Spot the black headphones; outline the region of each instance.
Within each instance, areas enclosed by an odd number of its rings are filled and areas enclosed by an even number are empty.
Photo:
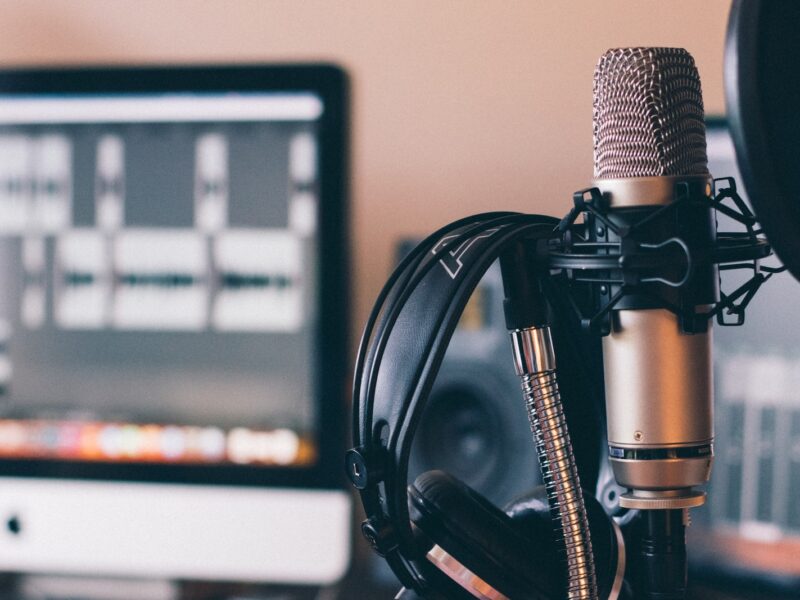
[[[361,530],[376,551],[383,555],[405,588],[398,597],[421,597],[435,599],[558,599],[567,597],[566,573],[544,488],[539,488],[501,510],[466,485],[442,471],[426,472],[408,486],[408,464],[412,440],[446,349],[465,304],[486,270],[504,251],[524,239],[545,242],[564,233],[558,230],[559,220],[551,217],[504,212],[478,214],[449,224],[424,240],[400,263],[381,292],[367,322],[358,352],[354,382],[354,447],[346,455],[346,471],[352,483],[359,490],[367,517]],[[620,531],[595,499],[584,493],[597,575],[599,598],[619,598],[624,561]]]

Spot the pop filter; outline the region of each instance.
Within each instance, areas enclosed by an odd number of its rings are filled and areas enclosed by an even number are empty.
[[[800,78],[797,73],[800,68],[800,2],[793,0],[734,0],[729,18],[725,55],[725,89],[729,121],[739,166],[749,198],[770,242],[778,256],[796,278],[800,279]]]

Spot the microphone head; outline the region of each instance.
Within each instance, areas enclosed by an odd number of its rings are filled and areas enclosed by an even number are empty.
[[[699,75],[692,56],[685,49],[636,47],[608,50],[599,60],[594,73],[593,121],[594,173],[595,179],[610,179],[638,177],[708,175],[703,103]]]

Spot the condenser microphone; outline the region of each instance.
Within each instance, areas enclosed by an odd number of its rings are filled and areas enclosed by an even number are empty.
[[[716,266],[694,260],[714,244],[715,228],[710,205],[702,201],[710,195],[712,181],[707,166],[704,114],[699,76],[691,54],[680,48],[626,48],[610,50],[601,57],[595,70],[593,107],[594,185],[601,191],[608,220],[617,227],[598,226],[592,233],[595,240],[620,243],[624,256],[626,245],[635,244],[641,254],[628,260],[647,261],[646,249],[653,249],[652,265],[635,276],[626,270],[625,257],[621,258],[618,280],[600,291],[610,297],[625,286],[629,290],[611,313],[610,330],[603,343],[609,458],[618,484],[629,490],[620,499],[621,506],[636,509],[683,509],[703,504],[706,494],[693,488],[708,481],[711,471],[713,434],[712,399],[711,330],[706,318],[691,319],[691,314],[705,312],[718,296]]]
[[[709,480],[713,456],[711,333],[707,313],[719,299],[717,267],[711,259],[717,232],[710,200],[713,184],[707,166],[704,114],[699,75],[690,53],[680,48],[627,48],[610,50],[600,58],[594,74],[593,125],[595,189],[599,191],[601,218],[592,224],[590,236],[601,254],[604,244],[620,249],[618,266],[596,293],[613,307],[604,330],[603,347],[608,444],[611,464],[617,483],[628,490],[618,500],[622,507],[641,510],[639,551],[634,563],[636,596],[653,600],[679,600],[685,597],[687,574],[685,530],[689,508],[704,504],[705,492],[695,489]]]

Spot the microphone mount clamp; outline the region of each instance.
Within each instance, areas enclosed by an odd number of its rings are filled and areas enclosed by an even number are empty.
[[[687,185],[677,184],[674,201],[666,205],[609,210],[608,201],[597,187],[580,190],[573,194],[573,207],[558,225],[560,236],[551,241],[546,263],[553,272],[552,280],[569,289],[589,287],[593,309],[588,311],[572,301],[572,306],[585,330],[604,336],[611,332],[611,310],[627,308],[665,308],[678,316],[683,331],[687,333],[705,332],[709,318],[715,318],[721,326],[738,326],[744,324],[746,308],[762,284],[786,268],[762,265],[761,260],[770,256],[772,251],[759,226],[755,216],[738,193],[733,178],[714,179],[706,195],[693,194]],[[751,272],[748,280],[729,292],[723,291],[721,272],[738,271]],[[720,273],[713,288],[700,283],[710,278],[694,277],[699,270],[713,270],[716,265]],[[719,231],[718,223],[720,214],[742,227],[742,231]],[[569,292],[566,297],[572,300],[575,294]]]

